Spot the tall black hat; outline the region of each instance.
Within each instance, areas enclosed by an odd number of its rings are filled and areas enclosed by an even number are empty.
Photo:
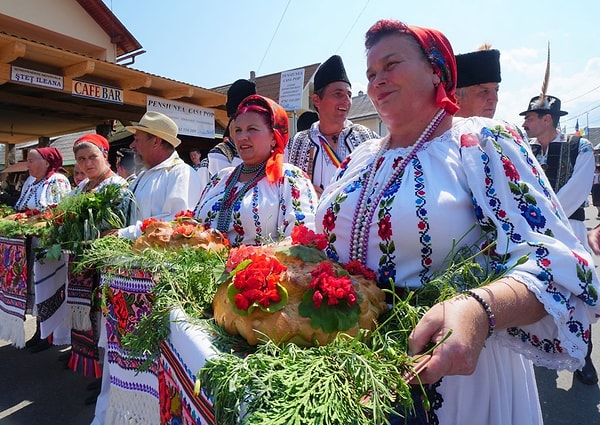
[[[499,62],[500,51],[494,49],[480,50],[464,54],[455,55],[457,67],[457,88],[472,86],[478,84],[493,83],[497,83],[501,82],[500,60]]]
[[[229,88],[227,92],[226,108],[228,117],[232,117],[235,113],[240,103],[247,97],[251,95],[256,94],[256,85],[254,82],[244,79],[239,79],[232,84]]]
[[[543,96],[536,96],[531,99],[528,106],[527,110],[520,113],[519,115],[522,116],[526,115],[529,112],[534,112],[547,113],[553,116],[563,116],[569,113],[561,110],[561,103],[560,99],[549,95]]]
[[[334,55],[321,64],[316,73],[314,79],[314,91],[319,91],[327,85],[333,82],[340,81],[348,83],[351,87],[351,84],[347,76],[341,56]]]

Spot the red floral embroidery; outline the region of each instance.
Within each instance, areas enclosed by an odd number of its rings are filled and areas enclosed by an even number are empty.
[[[505,174],[508,178],[514,181],[520,179],[520,176],[514,165],[511,161],[506,158],[502,158],[503,166],[504,166]]]
[[[469,147],[478,146],[480,143],[479,138],[474,134],[462,134],[460,140],[461,147]]]
[[[386,215],[378,224],[379,229],[378,232],[379,237],[383,240],[388,240],[391,238],[392,232],[392,228],[391,224],[390,217],[389,215]]]
[[[117,317],[119,330],[124,331],[126,330],[129,316],[129,314],[126,301],[122,292],[118,292],[113,298],[113,302],[115,314]]]
[[[335,215],[331,209],[328,209],[323,219],[323,228],[327,231],[332,231],[335,227]]]

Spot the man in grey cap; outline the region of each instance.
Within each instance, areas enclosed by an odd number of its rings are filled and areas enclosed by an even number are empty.
[[[535,156],[542,167],[549,183],[554,190],[574,232],[587,249],[591,252],[587,237],[587,229],[584,223],[585,213],[583,206],[589,195],[592,187],[595,164],[593,148],[589,141],[577,135],[566,136],[559,129],[559,118],[568,113],[561,110],[561,100],[553,96],[541,94],[532,98],[529,103],[527,110],[518,114],[525,117],[523,127],[530,139],[530,145]],[[575,372],[575,376],[584,384],[595,385],[598,381],[597,373],[591,359],[592,343],[590,327],[588,351],[583,368]]]
[[[498,100],[499,83],[501,82],[500,64],[499,60],[500,52],[494,49],[490,49],[490,45],[483,45],[479,50],[469,53],[456,55],[457,73],[457,85],[456,96],[460,109],[455,116],[465,118],[473,116],[480,116],[489,118],[493,118]]]
[[[286,161],[297,166],[307,173],[313,184],[317,193],[321,193],[325,187],[329,183],[340,164],[359,144],[366,140],[378,138],[377,134],[365,126],[354,124],[347,119],[352,103],[351,85],[346,73],[341,57],[334,55],[322,64],[317,71],[314,78],[314,93],[311,98],[319,116],[319,121],[313,123],[308,130],[299,131],[290,141],[285,152]]]

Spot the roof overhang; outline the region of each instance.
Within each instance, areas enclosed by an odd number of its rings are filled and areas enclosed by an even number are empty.
[[[191,85],[79,54],[52,46],[0,32],[0,143],[16,144],[42,137],[52,137],[88,129],[117,119],[126,125],[139,120],[146,110],[147,97],[151,96],[183,102],[214,110],[217,124],[225,127],[227,123],[225,108],[226,96],[219,92]],[[117,89],[121,93],[122,103],[113,103],[74,96],[72,90],[74,81],[83,81]],[[15,81],[11,76],[11,71],[14,66],[58,76],[63,80],[62,88],[49,88],[38,85]]]

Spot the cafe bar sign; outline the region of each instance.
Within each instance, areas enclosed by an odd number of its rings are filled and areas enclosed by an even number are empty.
[[[108,86],[100,85],[95,83],[73,80],[72,83],[72,95],[75,96],[112,103],[123,104],[123,90]]]
[[[64,78],[61,76],[15,66],[11,66],[11,71],[10,80],[14,82],[19,83],[43,87],[52,89],[63,90],[64,88]]]

